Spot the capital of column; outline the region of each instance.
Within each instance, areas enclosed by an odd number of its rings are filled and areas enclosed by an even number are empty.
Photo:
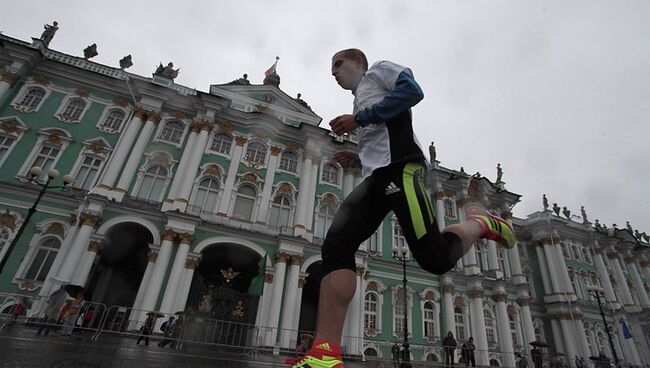
[[[152,251],[150,250],[147,255],[148,259],[149,262],[154,263],[155,263],[157,259],[158,253],[157,251]]]
[[[304,288],[305,282],[306,284],[306,279],[304,277],[300,277],[298,281],[298,288]]]
[[[97,253],[101,251],[104,247],[105,246],[101,243],[103,242],[93,240],[89,242],[87,249],[89,251]]]
[[[646,267],[650,266],[650,261],[646,260],[642,260],[644,261],[640,261],[639,264],[642,267]]]
[[[147,110],[146,113],[146,120],[156,124],[161,120],[161,115],[157,112],[149,110]]]
[[[6,70],[2,70],[1,72],[0,70],[1,81],[5,82],[11,86],[13,86],[19,78],[19,75]]]
[[[480,298],[483,296],[484,292],[484,290],[482,289],[471,289],[467,291],[467,295],[471,298]]]
[[[365,273],[365,268],[361,266],[357,266],[356,269],[356,275],[360,277],[364,275]]]
[[[282,148],[281,147],[273,146],[270,149],[272,157],[273,156],[277,156],[282,152]]]
[[[173,241],[176,237],[178,235],[174,230],[170,229],[166,229],[162,231],[161,235],[163,236],[163,240]]]
[[[525,307],[530,306],[531,298],[532,297],[519,297],[518,299],[517,297],[517,302],[520,306]]]
[[[213,125],[210,121],[206,120],[202,120],[204,121],[197,122],[197,124],[199,131],[205,131],[209,133],[213,131],[214,127]]]
[[[595,248],[595,252],[596,254],[600,254],[601,256],[605,254],[606,252],[606,247],[604,246],[599,246]]]
[[[264,282],[269,284],[273,282],[273,274],[267,273],[264,276]]]
[[[194,270],[195,269],[199,266],[200,262],[200,259],[196,258],[189,258],[191,259],[187,259],[185,263],[185,268]]]
[[[436,200],[440,200],[444,198],[445,196],[445,192],[441,191],[436,191],[435,194],[435,198]]]
[[[101,222],[102,218],[98,215],[86,212],[79,214],[79,221],[83,224],[81,225],[86,225],[94,227],[98,226]]]
[[[625,257],[624,260],[627,264],[634,264],[636,262],[637,258],[634,256],[627,256],[629,257]]]
[[[492,295],[493,302],[506,302],[508,298],[507,293],[499,293]]]
[[[186,244],[190,245],[193,241],[194,239],[194,235],[192,234],[186,233],[185,233],[178,234],[178,236],[181,244]]]
[[[453,284],[443,284],[442,287],[443,293],[453,293],[455,288]]]
[[[246,137],[240,136],[236,136],[235,138],[235,142],[237,146],[239,146],[243,147],[248,140]]]
[[[147,112],[147,110],[141,107],[137,107],[134,109],[133,116],[133,117],[137,118],[141,120],[144,118]]]
[[[289,254],[281,252],[278,252],[275,254],[276,262],[283,263],[288,263],[290,256]]]
[[[293,265],[300,265],[302,260],[302,256],[298,255],[291,255],[290,258],[290,264]]]
[[[611,260],[618,259],[618,253],[614,252],[609,252],[611,253],[607,253],[608,260],[609,259]]]

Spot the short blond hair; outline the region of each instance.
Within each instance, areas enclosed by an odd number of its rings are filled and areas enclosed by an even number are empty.
[[[366,56],[361,50],[354,48],[349,48],[351,49],[346,49],[339,51],[338,52],[334,54],[334,56],[342,54],[345,58],[350,59],[355,59],[358,57],[362,59],[364,70],[368,70],[368,61]]]

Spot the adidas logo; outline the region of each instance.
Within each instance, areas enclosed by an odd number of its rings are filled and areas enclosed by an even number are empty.
[[[385,191],[385,195],[389,195],[398,192],[402,191],[401,190],[400,188],[396,186],[394,182],[390,182],[388,186],[386,187]]]

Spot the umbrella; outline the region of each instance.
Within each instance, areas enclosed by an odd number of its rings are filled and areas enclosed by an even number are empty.
[[[184,311],[178,311],[173,314],[175,315],[180,315],[178,316],[183,315],[184,315]]]
[[[152,311],[153,312],[149,312],[145,315],[149,316],[153,316],[155,318],[160,318],[165,316],[164,314],[160,312]]]
[[[548,344],[544,342],[540,341],[534,341],[529,344],[535,347],[548,347]]]
[[[85,293],[85,289],[82,286],[78,285],[69,284],[64,286],[64,290],[73,298],[77,298],[80,293],[83,292]]]

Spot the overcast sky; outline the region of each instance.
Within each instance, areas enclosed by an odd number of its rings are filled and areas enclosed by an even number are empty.
[[[542,194],[578,215],[583,204],[591,221],[622,226],[629,220],[634,228],[650,233],[650,49],[650,1],[317,1],[33,1],[3,1],[0,17],[0,29],[5,35],[24,40],[40,36],[44,24],[57,20],[60,28],[50,45],[52,49],[82,57],[84,47],[96,42],[99,55],[91,60],[114,67],[123,56],[132,54],[134,65],[128,71],[149,77],[159,63],[173,62],[181,70],[176,83],[208,92],[210,84],[228,83],[246,73],[253,84],[261,84],[264,72],[279,55],[278,71],[283,91],[294,97],[298,92],[323,119],[322,127],[337,115],[351,112],[352,96],[339,88],[329,73],[331,55],[342,48],[357,47],[365,51],[371,62],[385,58],[411,68],[425,93],[425,99],[414,108],[415,129],[424,148],[434,140],[441,165],[458,170],[462,165],[468,174],[479,172],[494,182],[497,162],[502,164],[507,189],[523,196],[513,212],[518,218],[542,209]]]

